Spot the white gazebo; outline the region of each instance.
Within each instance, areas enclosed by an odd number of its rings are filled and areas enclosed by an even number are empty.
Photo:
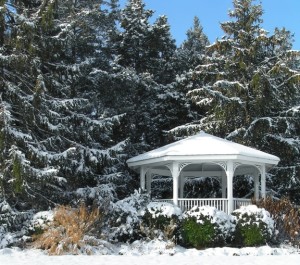
[[[183,209],[189,209],[196,205],[200,206],[207,205],[214,206],[220,210],[230,213],[239,206],[251,204],[251,199],[233,198],[233,177],[244,175],[251,175],[254,179],[254,199],[265,198],[266,194],[266,172],[272,167],[278,164],[280,159],[273,155],[205,133],[201,132],[198,134],[137,156],[132,158],[127,161],[129,167],[140,173],[140,186],[142,190],[151,193],[151,184],[153,176],[157,175],[162,176],[169,176],[173,178],[173,199],[171,201]],[[197,198],[191,199],[184,198],[184,186],[185,180],[190,177],[214,177],[219,179],[222,186],[222,198],[201,199]]]

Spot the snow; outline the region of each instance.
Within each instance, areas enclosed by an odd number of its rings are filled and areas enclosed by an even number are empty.
[[[204,206],[198,207],[199,206],[195,206],[190,210],[185,213],[186,218],[188,216],[195,217],[197,221],[197,223],[203,223],[203,220],[201,220],[201,215],[202,215],[206,217],[211,218],[211,223],[215,224],[216,222],[220,228],[223,232],[224,234],[228,234],[233,231],[234,231],[235,225],[233,224],[234,218],[230,215],[229,215],[222,211],[219,211],[217,208],[208,206]]]
[[[266,246],[255,248],[243,248],[239,249],[235,248],[212,248],[204,250],[189,249],[185,249],[181,247],[173,247],[169,244],[158,241],[152,241],[145,243],[138,241],[130,245],[123,245],[116,249],[116,253],[109,255],[92,255],[94,256],[80,255],[48,256],[42,251],[33,249],[21,250],[17,248],[9,249],[7,248],[0,250],[0,264],[15,265],[50,265],[54,264],[57,265],[68,264],[77,265],[81,264],[98,265],[98,264],[105,265],[144,265],[161,264],[184,265],[202,264],[211,265],[209,264],[218,265],[222,264],[239,265],[260,265],[265,264],[280,265],[285,264],[294,265],[299,264],[300,258],[300,254],[299,250],[290,247],[284,246],[277,248],[273,248]]]
[[[216,159],[220,157],[224,160],[224,156],[233,157],[231,156],[236,156],[242,159],[246,157],[250,161],[251,158],[260,160],[260,162],[267,161],[271,164],[276,164],[279,162],[279,158],[273,155],[236,143],[202,132],[200,133],[182,140],[172,143],[162,147],[143,154],[139,155],[128,160],[127,163],[134,166],[136,162],[146,161],[145,164],[155,160],[157,158],[166,158],[170,157],[174,158],[179,157],[186,157],[186,159],[191,159],[191,157],[211,158],[212,157]]]
[[[237,81],[220,80],[219,80],[213,84],[215,85],[213,86],[219,87],[232,88],[236,86],[241,89],[245,90],[246,89],[243,84]]]
[[[14,242],[15,240],[15,234],[13,233],[3,233],[4,228],[1,225],[0,230],[0,249]],[[0,264],[2,264],[1,261]]]
[[[242,206],[238,209],[233,212],[235,216],[234,217],[237,221],[237,219],[236,215],[238,215],[244,220],[243,225],[250,224],[252,223],[249,219],[247,222],[247,216],[255,215],[256,219],[256,224],[259,228],[259,223],[260,221],[266,224],[267,226],[268,231],[269,235],[272,235],[274,231],[275,227],[275,223],[273,219],[271,218],[270,213],[263,208],[259,208],[255,205],[250,205],[246,206]]]
[[[172,204],[165,202],[151,202],[147,205],[147,209],[154,219],[160,216],[164,216],[170,218],[175,215],[177,216],[181,216],[182,212],[180,208],[175,206]]]
[[[271,217],[269,212],[262,208],[259,208],[255,205],[250,205],[246,206],[242,206],[238,209],[233,212],[238,213],[240,213],[242,217],[245,214],[250,215],[254,214],[255,215],[262,221],[267,224],[267,225],[270,229],[274,229],[274,221]]]
[[[31,226],[34,228],[40,227],[39,228],[43,229],[47,228],[47,227],[53,220],[54,214],[52,210],[48,211],[44,211],[36,213],[33,217],[31,222]]]

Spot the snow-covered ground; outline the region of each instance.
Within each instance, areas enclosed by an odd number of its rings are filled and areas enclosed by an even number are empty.
[[[273,248],[266,246],[255,248],[213,248],[204,250],[186,249],[180,247],[168,248],[165,243],[157,241],[152,241],[147,243],[137,242],[131,245],[123,245],[116,249],[119,252],[111,255],[91,255],[93,256],[79,255],[49,256],[40,250],[32,249],[33,250],[8,249],[8,248],[0,250],[0,265],[64,265],[68,264],[75,265],[83,264],[92,265],[150,265],[154,264],[191,265],[197,264],[214,265],[224,264],[237,265],[284,265],[282,264],[293,265],[300,265],[300,250],[286,246],[278,248]]]

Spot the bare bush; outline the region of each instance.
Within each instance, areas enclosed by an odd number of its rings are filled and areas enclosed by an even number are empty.
[[[294,245],[300,245],[300,209],[291,203],[288,199],[284,198],[280,200],[274,200],[269,197],[258,201],[254,202],[258,207],[263,208],[270,212],[271,215],[275,222],[275,226],[278,231],[278,238],[280,241],[284,240],[288,240]]]
[[[77,254],[81,253],[84,248],[85,250],[85,236],[97,233],[97,228],[102,219],[102,215],[100,213],[98,207],[90,210],[82,203],[78,208],[72,208],[69,206],[61,206],[57,207],[54,211],[54,217],[52,225],[40,235],[36,237],[34,244],[36,247],[44,249],[48,251],[50,255],[59,255],[65,253]]]

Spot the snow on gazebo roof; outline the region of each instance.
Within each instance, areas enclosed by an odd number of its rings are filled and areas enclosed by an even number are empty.
[[[263,163],[269,166],[278,164],[280,159],[276,156],[239,144],[206,133],[201,131],[200,133],[195,135],[164,146],[137,156],[127,160],[128,165],[132,167],[169,161],[196,161],[209,160],[213,161],[220,160],[227,160],[246,161],[254,163]]]

